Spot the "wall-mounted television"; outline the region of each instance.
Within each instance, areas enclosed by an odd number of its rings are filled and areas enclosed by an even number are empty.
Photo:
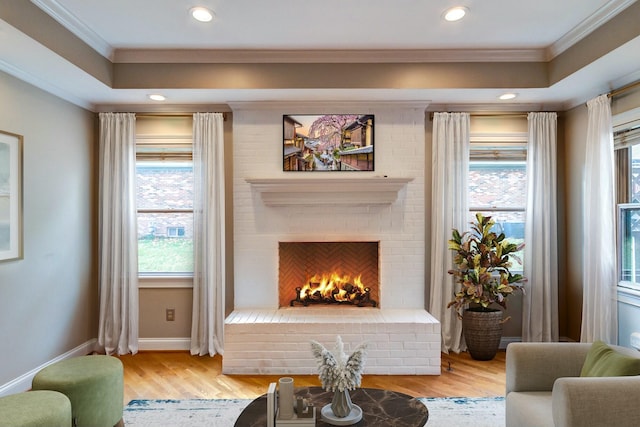
[[[354,171],[374,171],[374,115],[368,114],[290,114],[283,116],[283,171],[319,172]]]

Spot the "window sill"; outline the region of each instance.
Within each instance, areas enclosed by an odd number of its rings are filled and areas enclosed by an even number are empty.
[[[177,276],[171,277],[167,276],[163,277],[153,277],[146,276],[138,278],[138,288],[152,289],[155,288],[193,288],[193,277],[189,276]]]
[[[627,293],[633,295],[640,295],[640,283],[631,282],[627,281],[619,281],[617,287],[617,291],[620,293]]]
[[[637,283],[629,282],[619,282],[617,288],[617,299],[619,303],[627,304],[631,306],[640,307],[640,287]]]

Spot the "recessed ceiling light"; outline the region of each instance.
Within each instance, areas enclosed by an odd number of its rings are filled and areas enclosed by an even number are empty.
[[[190,12],[194,19],[195,19],[201,22],[209,22],[213,19],[214,13],[210,10],[204,7],[194,7],[190,9]]]
[[[148,96],[149,98],[150,99],[156,101],[162,101],[166,100],[166,97],[160,94],[152,94]]]
[[[509,100],[513,99],[517,97],[517,94],[513,93],[506,93],[499,96],[500,101],[501,100]]]
[[[450,22],[452,22],[460,20],[465,16],[468,11],[468,8],[460,6],[456,7],[454,7],[449,9],[445,11],[444,15],[444,19]]]

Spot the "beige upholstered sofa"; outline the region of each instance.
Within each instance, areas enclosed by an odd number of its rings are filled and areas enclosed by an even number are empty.
[[[507,347],[506,362],[506,427],[609,427],[640,426],[640,376],[600,377],[580,377],[580,373],[591,344],[579,343],[512,343]],[[640,352],[632,349],[612,346],[618,351],[633,357],[640,358]]]

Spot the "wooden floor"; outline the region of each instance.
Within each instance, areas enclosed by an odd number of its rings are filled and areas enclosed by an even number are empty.
[[[254,398],[265,393],[269,383],[284,375],[270,376],[246,375],[223,375],[221,369],[222,358],[218,355],[214,357],[205,357],[192,356],[186,352],[149,352],[119,357],[124,364],[125,404],[134,399],[245,398]],[[402,392],[415,397],[475,397],[504,395],[505,383],[505,352],[501,350],[493,361],[474,361],[467,353],[442,355],[442,366],[441,375],[417,376],[396,376],[364,375],[362,383],[363,387],[387,389]],[[293,376],[296,386],[319,386],[320,382],[316,375]]]

